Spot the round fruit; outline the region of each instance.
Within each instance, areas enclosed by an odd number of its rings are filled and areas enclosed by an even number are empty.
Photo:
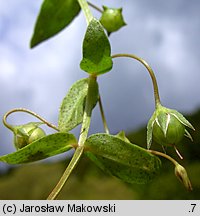
[[[162,113],[158,115],[169,115],[169,119],[166,135],[164,133],[160,126],[159,126],[157,121],[154,122],[153,129],[153,136],[156,142],[162,145],[166,145],[169,146],[178,144],[182,139],[184,135],[185,131],[185,127],[177,118],[172,115],[166,113]],[[163,118],[160,116],[158,116],[158,118]]]

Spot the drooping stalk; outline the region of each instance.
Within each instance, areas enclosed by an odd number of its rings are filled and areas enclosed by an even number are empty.
[[[152,69],[146,61],[139,57],[135,55],[129,54],[116,54],[111,56],[113,57],[111,58],[123,57],[127,57],[132,58],[142,63],[146,68],[147,69],[152,80],[154,91],[155,105],[156,109],[161,103],[160,104],[160,99],[158,87],[157,81],[154,73]]]
[[[90,125],[91,118],[93,106],[94,104],[94,86],[96,86],[97,85],[96,80],[96,76],[90,76],[89,79],[88,88],[88,92],[86,98],[86,103],[83,116],[83,120],[79,138],[78,145],[72,158],[70,162],[59,181],[47,199],[50,200],[52,200],[56,198],[66,182],[79,161],[82,155],[84,148],[84,144],[87,138],[88,133]]]
[[[170,156],[164,153],[158,151],[152,150],[146,150],[152,154],[163,157],[172,162],[175,166],[179,164],[177,161]]]
[[[180,165],[177,161],[168,155],[164,154],[164,153],[153,150],[147,150],[149,153],[159,156],[163,157],[167,159],[173,163],[175,167],[175,174],[176,176],[185,187],[188,191],[192,191],[193,190],[192,185],[188,176],[187,172],[184,167]]]
[[[13,109],[9,111],[4,115],[3,119],[3,123],[8,129],[13,130],[13,129],[12,125],[8,124],[7,121],[7,117],[11,114],[15,112],[24,112],[29,114],[37,118],[43,122],[48,126],[58,131],[60,130],[56,127],[56,126],[51,123],[50,123],[42,117],[37,114],[34,112],[30,110],[23,108],[16,108],[14,109]]]

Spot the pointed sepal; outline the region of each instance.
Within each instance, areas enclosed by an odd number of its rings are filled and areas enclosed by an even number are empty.
[[[195,130],[195,129],[192,125],[182,114],[175,110],[171,109],[171,114],[175,116],[173,117],[175,117],[184,125],[188,127],[193,130]]]
[[[114,135],[118,138],[119,138],[124,141],[128,143],[132,143],[130,141],[126,136],[124,131],[120,131],[117,135]]]
[[[189,138],[193,143],[193,139],[190,133],[185,129],[185,135],[184,133],[185,137]]]
[[[152,142],[153,127],[155,121],[155,117],[156,113],[154,112],[153,116],[151,117],[147,125],[147,149],[150,149]]]
[[[181,141],[184,136],[184,135],[192,140],[192,138],[188,131],[185,128],[186,126],[194,130],[194,128],[190,123],[182,114],[175,110],[164,107],[160,105],[156,107],[156,109],[147,126],[147,148],[149,149],[151,145],[152,139],[153,139],[158,143],[162,145],[171,146],[173,146],[177,144]]]

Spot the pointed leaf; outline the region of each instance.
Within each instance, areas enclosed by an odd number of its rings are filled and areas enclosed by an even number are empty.
[[[67,94],[63,100],[61,105],[59,114],[58,127],[60,131],[65,132],[69,131],[74,128],[79,124],[82,122],[86,96],[87,96],[88,90],[88,78],[84,78],[74,83]],[[94,105],[95,106],[97,99]]]
[[[80,7],[78,1],[70,0],[44,0],[38,17],[36,23],[33,36],[32,35],[31,44],[31,48],[32,48],[47,39],[53,36],[59,32],[73,21],[73,20],[78,14],[80,10]]]
[[[112,59],[110,55],[111,54],[111,50],[109,41],[106,35],[102,26],[98,20],[94,19],[92,19],[88,26],[83,43],[83,58],[80,64],[81,69],[91,74],[99,75],[108,71],[111,70],[112,66]]]
[[[56,133],[44,137],[24,147],[17,151],[0,157],[0,161],[10,164],[20,164],[25,163],[32,162],[50,157],[67,151],[72,148],[72,144],[73,144],[77,143],[76,139],[73,134],[65,133]]]
[[[151,180],[158,174],[161,164],[159,158],[149,153],[144,149],[136,145],[123,141],[122,139],[112,135],[104,134],[96,134],[91,136],[86,140],[85,147],[88,152],[86,152],[87,156],[97,164],[100,168],[109,173],[117,177],[126,182],[133,183],[145,183]]]

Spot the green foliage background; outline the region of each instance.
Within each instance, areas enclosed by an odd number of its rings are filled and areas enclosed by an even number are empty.
[[[193,186],[193,192],[188,192],[174,175],[174,166],[168,161],[162,158],[163,166],[161,174],[150,183],[144,185],[136,184],[127,184],[116,178],[105,174],[98,168],[87,158],[83,157],[59,196],[58,199],[132,199],[142,199],[146,200],[150,199],[154,200],[161,199],[200,199],[200,116],[200,110],[186,118],[192,123],[196,130],[192,134],[194,141],[193,143],[185,138],[178,148],[184,157],[184,161],[180,161],[171,148],[166,151],[177,159],[185,166]],[[21,165],[11,169],[5,174],[0,176],[0,199],[46,199],[49,194],[59,179],[66,166],[69,161],[62,161],[60,162],[52,163],[42,162],[25,165]],[[133,143],[137,143],[141,146],[146,147],[146,128],[141,128],[140,130],[130,133],[128,137]],[[160,149],[159,145],[153,143],[152,148],[155,149]]]

